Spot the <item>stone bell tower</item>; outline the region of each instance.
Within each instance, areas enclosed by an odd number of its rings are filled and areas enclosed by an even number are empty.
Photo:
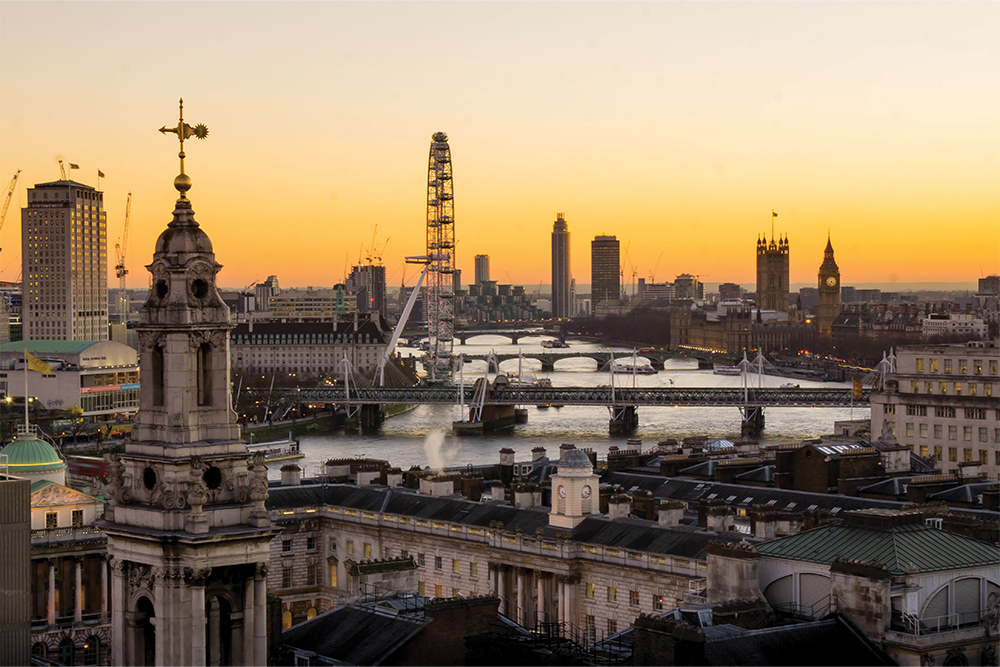
[[[266,665],[266,572],[273,529],[264,506],[268,493],[263,454],[250,461],[246,444],[240,439],[230,398],[229,312],[216,288],[216,275],[222,266],[216,262],[211,241],[196,221],[187,194],[192,181],[184,172],[184,140],[192,136],[202,139],[209,133],[204,125],[192,127],[183,122],[183,102],[177,128],[160,128],[179,135],[181,172],[173,182],[180,195],[167,228],[158,238],[150,270],[154,280],[140,317],[140,407],[131,439],[122,455],[113,458],[104,523],[112,566],[112,663],[134,665]]]

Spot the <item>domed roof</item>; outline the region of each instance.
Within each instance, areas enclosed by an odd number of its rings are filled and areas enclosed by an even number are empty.
[[[172,255],[182,255],[213,254],[213,247],[211,241],[206,233],[202,230],[194,219],[194,213],[189,200],[182,198],[176,202],[173,219],[157,240],[155,248],[155,257],[163,254]]]
[[[579,449],[574,448],[566,451],[562,456],[558,464],[560,468],[585,468],[592,469],[593,465],[586,453]]]
[[[7,455],[9,464],[13,473],[39,471],[54,470],[66,467],[66,463],[61,459],[56,451],[52,446],[30,434],[19,434],[16,439],[1,450],[0,454]]]

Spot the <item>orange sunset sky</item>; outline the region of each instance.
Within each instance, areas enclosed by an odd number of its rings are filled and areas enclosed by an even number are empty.
[[[617,234],[638,277],[663,281],[687,271],[709,282],[755,282],[755,241],[777,210],[776,230],[791,237],[791,283],[815,283],[829,228],[845,284],[974,281],[1000,267],[1000,2],[552,2],[225,2],[12,2],[0,1],[0,178],[5,186],[18,167],[23,170],[0,239],[0,279],[14,280],[20,267],[20,212],[27,186],[58,179],[58,158],[81,165],[72,178],[94,186],[102,169],[111,267],[129,190],[133,195],[128,261],[130,287],[145,286],[155,238],[170,220],[178,165],[176,139],[156,129],[177,124],[177,98],[185,99],[185,121],[209,126],[209,139],[186,144],[195,216],[214,241],[223,285],[240,287],[275,273],[283,286],[332,286],[370,245],[375,227],[391,287],[415,281],[415,269],[402,267],[402,256],[424,253],[427,151],[432,132],[448,132],[453,156],[458,267],[471,282],[474,254],[490,254],[493,279],[527,285],[550,282],[550,231],[557,212],[564,212],[572,234],[573,274],[579,284],[590,284],[590,240],[598,233]]]

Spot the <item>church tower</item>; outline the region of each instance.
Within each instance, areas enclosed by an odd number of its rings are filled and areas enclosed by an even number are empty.
[[[824,254],[824,259],[819,269],[818,278],[818,289],[819,299],[817,321],[818,332],[822,336],[832,336],[832,325],[840,313],[841,304],[840,299],[840,274],[839,269],[834,259],[834,252],[829,234],[828,241]]]
[[[757,253],[757,308],[765,310],[789,311],[789,245],[787,235],[783,238],[779,235],[776,243],[772,224],[771,242],[767,242],[766,233],[758,238],[756,255]],[[772,220],[776,215],[772,210]]]
[[[258,665],[267,663],[266,576],[270,542],[274,532],[264,505],[268,492],[263,455],[257,455],[249,466],[247,445],[240,439],[230,398],[229,311],[216,288],[216,275],[222,266],[216,262],[211,241],[195,220],[190,200],[186,196],[192,181],[184,172],[184,139],[208,136],[204,125],[192,127],[183,122],[183,102],[178,127],[159,131],[176,133],[180,141],[180,173],[173,183],[180,194],[167,229],[158,237],[150,270],[154,281],[140,315],[140,407],[131,439],[122,455],[113,457],[103,529],[107,536],[112,569],[112,663],[134,665]]]

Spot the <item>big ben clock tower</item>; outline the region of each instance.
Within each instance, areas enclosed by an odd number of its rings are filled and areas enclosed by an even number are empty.
[[[834,252],[830,238],[828,233],[828,242],[824,254],[824,259],[819,269],[818,278],[818,286],[819,300],[817,320],[818,333],[822,336],[830,336],[832,331],[832,325],[840,311],[840,272],[834,258]]]

